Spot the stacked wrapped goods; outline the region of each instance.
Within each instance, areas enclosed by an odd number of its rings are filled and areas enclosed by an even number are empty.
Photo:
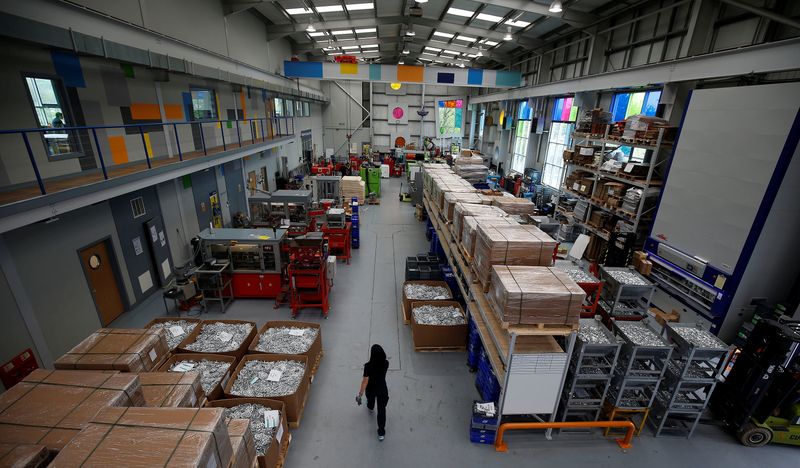
[[[493,197],[492,201],[492,205],[500,208],[509,215],[521,215],[526,214],[532,216],[536,214],[536,207],[530,199],[504,196],[502,197]]]
[[[495,265],[491,271],[491,288],[487,298],[501,321],[511,324],[553,324],[574,326],[578,324],[582,304],[586,294],[564,271],[555,268]]]
[[[495,226],[486,226],[478,225],[475,244],[473,264],[480,282],[485,286],[489,283],[492,265],[552,266],[553,254],[557,242],[535,226],[529,225],[515,227]]]
[[[351,200],[356,197],[359,204],[363,204],[364,202],[366,187],[365,182],[358,176],[343,176],[341,182],[341,192],[344,200]]]

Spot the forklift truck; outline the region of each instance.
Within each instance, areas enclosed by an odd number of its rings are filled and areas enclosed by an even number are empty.
[[[800,445],[800,322],[780,318],[776,320],[762,319],[756,324],[725,381],[719,386],[712,399],[712,409],[725,424],[734,431],[742,444],[749,447],[760,447],[772,443]]]

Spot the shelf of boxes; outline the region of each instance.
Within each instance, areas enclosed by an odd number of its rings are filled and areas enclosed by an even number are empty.
[[[599,166],[565,161],[564,179],[562,181],[561,194],[576,198],[590,204],[584,220],[568,219],[586,231],[608,242],[609,238],[608,233],[586,223],[591,217],[593,211],[599,210],[612,215],[612,220],[621,220],[628,225],[630,232],[638,232],[637,244],[639,245],[644,241],[642,233],[651,221],[655,205],[647,206],[648,191],[661,186],[662,180],[656,177],[656,169],[665,166],[671,156],[672,143],[663,142],[664,129],[659,130],[658,137],[654,145],[630,142],[608,138],[610,126],[606,126],[605,135],[594,135],[574,132],[572,136],[573,142],[572,148],[581,143],[600,146],[600,154],[604,155],[609,151],[621,146],[642,149],[647,152],[641,165],[648,165],[646,177],[633,177],[625,175],[625,167],[616,173],[599,170]],[[593,196],[603,181],[610,181],[624,184],[629,188],[640,188],[643,192],[634,213],[604,204]],[[591,185],[582,190],[583,194],[566,185],[568,175],[577,170],[583,171],[591,175]]]

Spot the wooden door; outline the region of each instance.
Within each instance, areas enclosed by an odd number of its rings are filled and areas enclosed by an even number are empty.
[[[119,316],[124,311],[124,307],[115,271],[105,241],[101,241],[80,251],[79,255],[99,314],[102,326],[106,326]]]

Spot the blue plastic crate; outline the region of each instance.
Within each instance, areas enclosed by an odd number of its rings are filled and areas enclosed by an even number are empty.
[[[470,440],[472,443],[487,444],[494,444],[496,434],[494,431],[484,430],[470,429]]]
[[[360,241],[359,238],[352,238],[351,241],[351,247],[355,249],[359,249],[360,245]]]

